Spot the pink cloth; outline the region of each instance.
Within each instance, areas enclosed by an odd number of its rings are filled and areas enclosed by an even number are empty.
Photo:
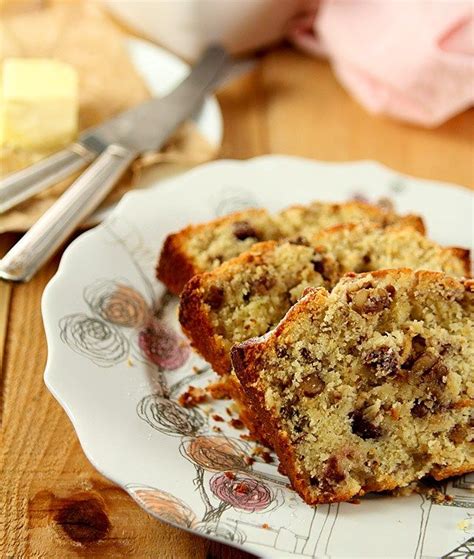
[[[388,115],[425,126],[436,126],[474,104],[474,2],[457,0],[322,0],[318,2],[309,0],[306,12],[294,19],[289,28],[290,40],[307,52],[329,58],[336,74],[344,86],[371,112]]]

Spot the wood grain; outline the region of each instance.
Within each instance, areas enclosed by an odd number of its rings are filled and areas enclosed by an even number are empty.
[[[4,381],[4,369],[3,367],[7,336],[10,301],[12,290],[12,285],[6,282],[0,281],[0,388],[3,387]],[[0,236],[0,257],[2,257],[14,243],[16,239],[14,234]],[[0,425],[2,424],[3,408],[3,389],[0,390]]]
[[[158,522],[146,514],[121,490],[98,474],[84,456],[76,436],[66,415],[44,386],[42,376],[46,358],[46,348],[40,313],[40,301],[43,289],[56,270],[58,262],[57,257],[29,284],[14,286],[11,300],[4,392],[5,397],[2,465],[4,480],[1,489],[2,505],[0,526],[4,527],[0,544],[0,556],[17,559],[27,557],[134,557],[147,558],[206,557],[210,542]]]
[[[59,261],[58,256],[27,285],[0,284],[0,361],[3,365],[2,383],[3,423],[1,458],[2,469],[0,523],[0,556],[13,559],[62,557],[67,558],[86,557],[115,558],[124,556],[142,558],[243,559],[247,554],[167,526],[151,518],[122,491],[104,478],[90,465],[83,453],[68,418],[44,386],[42,375],[46,359],[46,349],[40,312],[40,300],[45,285],[55,272]],[[462,183],[474,188],[473,147],[474,111],[468,111],[435,130],[424,130],[367,114],[340,87],[326,63],[306,57],[287,48],[279,48],[264,56],[258,69],[221,90],[219,97],[224,116],[225,134],[221,156],[240,159],[268,153],[285,153],[326,160],[377,159],[401,171],[415,175]],[[15,237],[0,237],[0,250],[12,243]]]
[[[420,177],[457,183],[474,188],[474,109],[465,112],[435,129],[424,129],[383,117],[370,115],[343,89],[336,79],[327,62],[305,56],[288,48],[277,50],[267,56],[262,71],[262,93],[265,103],[268,145],[268,152],[303,156],[320,160],[337,161],[368,159],[376,160],[398,171]]]
[[[247,75],[233,81],[219,92],[218,97],[224,118],[224,136],[220,154],[220,158],[244,159],[268,153],[269,149],[267,133],[266,104],[264,89],[262,84],[263,74],[267,58],[263,58],[261,64]]]

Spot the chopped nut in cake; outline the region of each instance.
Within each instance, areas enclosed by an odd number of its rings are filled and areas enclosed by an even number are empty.
[[[232,361],[243,391],[295,488],[308,504],[349,500],[370,491],[390,490],[405,486],[427,475],[440,479],[474,470],[473,419],[474,393],[474,281],[459,280],[441,273],[398,269],[345,275],[330,293],[324,288],[310,289],[270,334],[236,345],[232,351]]]
[[[191,225],[176,233],[169,235],[164,244],[157,267],[157,276],[173,294],[180,294],[185,284],[194,275],[215,269],[224,262],[244,252],[257,242],[293,238],[298,243],[304,244],[304,237],[310,237],[321,230],[341,223],[358,222],[373,223],[383,227],[397,223],[414,228],[424,233],[424,226],[420,217],[411,215],[399,216],[390,210],[359,201],[351,201],[344,203],[330,203],[314,202],[306,206],[294,206],[274,215],[263,209],[251,209],[233,214],[198,225]],[[320,264],[315,260],[316,269]]]

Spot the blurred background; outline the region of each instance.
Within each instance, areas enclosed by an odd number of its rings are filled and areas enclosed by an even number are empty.
[[[0,59],[3,63],[2,108],[6,116],[11,90],[7,62],[13,60],[63,61],[76,76],[75,93],[70,93],[68,118],[76,123],[57,141],[54,123],[66,120],[53,118],[49,108],[38,114],[34,85],[25,86],[31,107],[21,124],[42,131],[35,144],[26,145],[5,133],[7,124],[0,122],[0,176],[20,169],[61,148],[82,131],[152,96],[166,94],[186,73],[184,62],[192,63],[209,43],[220,42],[236,57],[254,56],[258,62],[252,71],[222,86],[204,112],[177,132],[162,151],[139,159],[89,222],[93,225],[129,188],[146,187],[160,179],[215,158],[246,158],[268,153],[286,154],[331,161],[376,160],[404,173],[474,186],[473,153],[474,115],[474,14],[472,1],[404,0],[131,0],[1,0]],[[71,182],[65,181],[0,216],[0,232],[27,230]],[[33,84],[50,80],[31,75]]]
[[[1,0],[0,57],[41,57],[61,60],[76,68],[79,79],[79,130],[99,122],[155,93],[127,47],[126,36],[140,37],[191,63],[210,42],[220,42],[236,55],[257,54],[259,63],[253,72],[221,89],[218,96],[224,122],[223,141],[193,145],[187,155],[178,157],[179,163],[194,163],[215,157],[245,158],[264,153],[286,153],[324,160],[375,159],[405,173],[473,185],[472,169],[463,164],[472,154],[474,82],[474,42],[473,5],[471,1],[444,1],[246,0],[106,0],[94,3],[84,0]],[[3,141],[2,173],[9,172],[39,156],[28,150],[13,150]],[[152,69],[155,84],[169,80],[170,69],[163,60]]]

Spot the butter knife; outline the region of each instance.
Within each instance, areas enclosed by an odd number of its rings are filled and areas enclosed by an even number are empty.
[[[182,122],[192,115],[207,95],[215,89],[223,75],[228,73],[233,60],[221,46],[213,46],[208,48],[186,78],[167,96],[145,102],[90,130],[81,136],[78,143],[57,154],[40,168],[44,179],[50,181],[53,173],[56,180],[64,178],[88,163],[93,162],[85,171],[0,261],[0,278],[16,281],[28,281],[72,233],[81,222],[100,204],[135,158],[141,154],[159,149]]]

